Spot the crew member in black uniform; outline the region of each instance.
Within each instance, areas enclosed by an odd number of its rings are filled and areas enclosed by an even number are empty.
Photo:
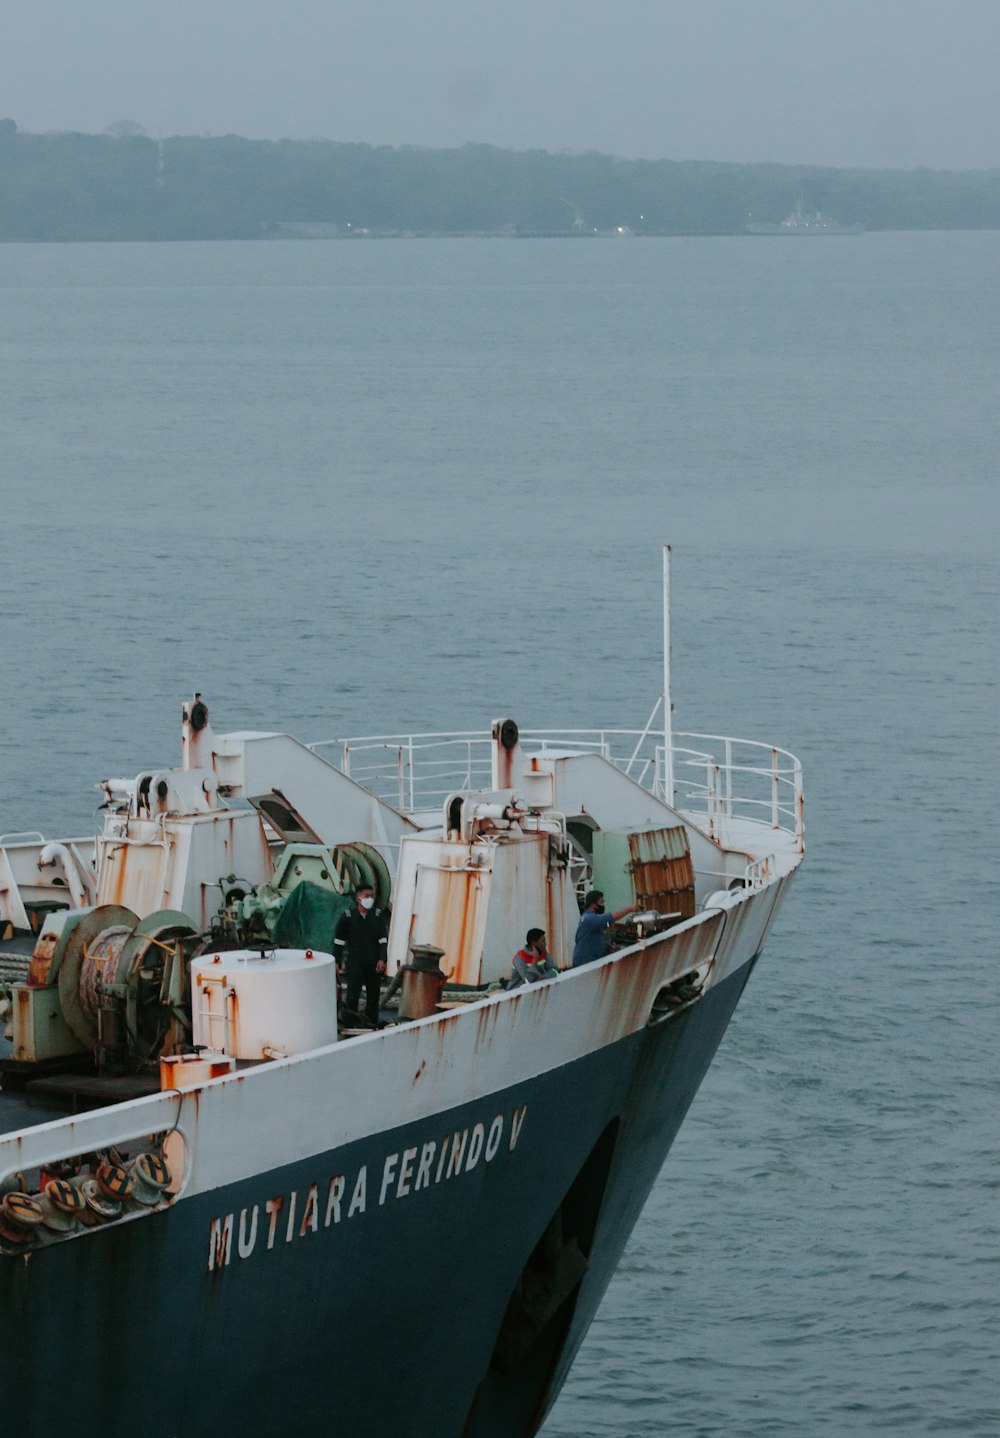
[[[347,979],[346,1008],[357,1014],[362,985],[366,991],[366,1016],[372,1027],[377,1027],[380,1003],[380,980],[387,970],[387,949],[388,923],[383,911],[374,906],[374,892],[370,885],[362,883],[355,890],[356,903],[342,914],[337,924],[334,939],[334,951],[338,964],[346,967]]]

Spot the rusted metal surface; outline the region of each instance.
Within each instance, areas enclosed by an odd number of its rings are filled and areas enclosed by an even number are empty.
[[[631,860],[630,867],[637,900],[642,906],[663,914],[676,912],[686,919],[695,914],[695,879],[686,830],[681,826],[630,833],[627,837]]]
[[[200,694],[196,692],[191,701],[185,703],[182,708],[182,767],[187,770],[212,767],[212,748],[214,737],[209,720],[209,711]]]
[[[413,948],[412,961],[402,969],[402,990],[399,1013],[402,1020],[413,1020],[426,1017],[436,1012],[446,977],[439,967],[439,962],[444,956],[444,950],[430,945],[418,945]]]
[[[695,925],[655,937],[636,949],[622,953],[613,961],[605,961],[599,968],[602,1001],[594,1008],[600,1043],[615,1043],[616,1038],[635,1031],[648,1023],[658,996],[664,986],[698,966],[711,964],[724,928],[724,915],[714,913]]]
[[[463,867],[418,868],[414,902],[409,931],[410,948],[416,943],[433,944],[443,950],[445,967],[454,983],[477,984],[480,979],[483,928],[486,910],[484,876],[478,870]]]
[[[95,965],[88,957],[90,948],[105,931],[122,934],[122,944],[138,921],[136,914],[122,905],[106,904],[82,914],[78,920],[64,931],[65,943],[60,945],[56,956],[58,960],[58,984],[61,1009],[67,1025],[76,1040],[86,1048],[93,1049],[97,1042],[98,1034],[92,988],[96,973]],[[85,967],[88,975],[86,987],[83,979]],[[103,950],[98,948],[96,952],[103,955]]]
[[[510,790],[514,785],[519,737],[518,727],[512,719],[496,720],[492,727],[492,755],[493,781],[492,786],[495,791]]]
[[[28,974],[28,982],[37,986],[45,986],[49,980],[49,975],[58,942],[61,936],[60,932],[48,931],[39,935],[30,960]]]
[[[124,836],[117,840],[102,840],[97,903],[126,905],[138,914],[146,914],[166,906],[166,895],[169,889],[169,874],[173,866],[173,854],[177,840],[164,823],[145,843],[141,838]],[[149,820],[139,827],[146,829],[153,827]]]
[[[232,872],[251,883],[263,883],[271,878],[274,866],[259,814],[249,812],[215,809],[203,812],[161,816],[158,820],[116,817],[106,821],[106,833],[99,839],[100,865],[97,893],[99,903],[125,903],[142,917],[168,907],[182,911],[202,928],[207,929],[224,901],[218,877]]]
[[[235,1072],[235,1059],[229,1056],[201,1052],[189,1054],[162,1055],[159,1060],[160,1089],[177,1091],[192,1088],[210,1080]]]

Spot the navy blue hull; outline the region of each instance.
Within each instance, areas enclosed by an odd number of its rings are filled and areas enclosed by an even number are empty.
[[[275,1438],[293,1431],[385,1438],[514,1438],[535,1432],[566,1376],[678,1128],[722,1038],[752,966],[747,965],[688,1009],[585,1058],[424,1122],[385,1130],[356,1144],[175,1203],[169,1210],[35,1252],[29,1259],[0,1258],[4,1428],[34,1438],[70,1423],[75,1433],[113,1438],[141,1429],[145,1438]]]

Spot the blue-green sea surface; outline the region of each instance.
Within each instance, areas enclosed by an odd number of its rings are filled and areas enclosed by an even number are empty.
[[[801,1438],[864,1434],[993,1436],[999,1431],[998,1376],[997,693],[1000,234],[771,239],[0,246],[0,655],[4,676],[0,779],[2,829],[92,833],[98,779],[179,761],[179,701],[201,689],[218,728],[285,728],[301,737],[478,727],[507,712],[527,726],[642,725],[661,686],[660,544],[673,543],[675,726],[763,739],[793,749],[805,763],[809,857],[551,1418],[544,1438]]]

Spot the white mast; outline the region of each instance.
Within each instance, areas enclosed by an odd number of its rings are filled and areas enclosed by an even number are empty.
[[[672,806],[674,802],[674,781],[672,743],[672,715],[670,665],[670,562],[671,546],[667,543],[663,548],[663,649],[664,671],[663,701],[664,709],[664,795],[666,802]]]

